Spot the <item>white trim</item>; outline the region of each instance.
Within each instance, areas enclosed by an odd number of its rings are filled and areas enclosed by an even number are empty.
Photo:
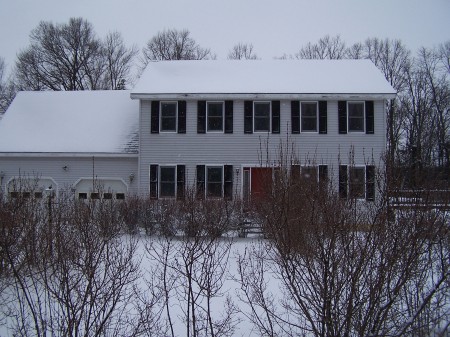
[[[100,158],[134,158],[138,159],[140,153],[127,154],[129,153],[83,153],[73,152],[75,153],[67,152],[0,152],[0,157],[9,157],[32,158],[50,157],[53,158],[93,158],[91,157]]]
[[[221,100],[217,101],[210,100],[212,101],[206,101],[206,133],[224,133],[225,129],[225,101]],[[222,130],[215,130],[209,131],[208,128],[208,117],[209,119],[208,112],[209,112],[208,105],[210,103],[222,103]]]
[[[160,164],[162,165],[158,165],[158,199],[176,199],[177,197],[177,166],[179,165],[169,164],[164,165]],[[174,196],[161,196],[161,168],[173,168],[175,173],[174,178]],[[155,165],[157,164],[152,164]]]
[[[109,180],[117,181],[121,182],[125,185],[127,193],[129,190],[129,186],[125,181],[124,179],[115,177],[105,177],[101,176],[99,177],[97,176],[93,179],[93,177],[91,176],[89,177],[81,177],[76,180],[72,185],[72,188],[76,188],[76,184],[77,185],[83,180],[96,180],[96,181]]]
[[[319,133],[319,102],[317,101],[300,101],[300,133]],[[315,103],[316,105],[316,130],[303,130],[303,124],[302,107],[302,103]]]
[[[252,123],[253,125],[253,133],[271,133],[272,131],[272,101],[253,101],[252,117],[253,119]],[[255,119],[255,104],[259,104],[260,103],[268,103],[269,105],[269,130],[258,130],[260,131],[255,130],[255,124],[256,126]]]
[[[351,100],[346,102],[347,105],[346,110],[347,131],[347,133],[361,134],[365,134],[366,132],[366,116],[365,101],[351,101]],[[353,104],[356,103],[362,103],[363,107],[363,130],[361,131],[351,131],[349,127],[349,104]]]
[[[159,102],[160,106],[159,107],[159,132],[162,133],[177,133],[178,131],[178,101],[174,100],[163,100]],[[174,102],[176,106],[175,117],[175,130],[162,130],[162,105],[165,104],[169,104],[167,103],[173,104]]]
[[[160,100],[184,100],[188,99],[197,100],[278,100],[348,100],[384,100],[393,99],[397,96],[396,93],[131,93],[131,99]]]

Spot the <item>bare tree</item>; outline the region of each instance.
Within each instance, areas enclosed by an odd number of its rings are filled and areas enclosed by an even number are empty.
[[[238,43],[230,50],[228,54],[227,59],[232,60],[240,60],[244,59],[249,60],[254,60],[258,59],[258,58],[255,52],[254,54],[253,48],[253,44],[243,43]]]
[[[35,336],[55,335],[78,336],[133,335],[142,322],[131,314],[135,305],[133,287],[139,275],[139,265],[135,258],[136,242],[133,238],[119,237],[116,224],[119,220],[111,210],[115,208],[112,200],[106,201],[98,200],[91,203],[73,203],[73,199],[68,196],[36,198],[34,191],[27,188],[27,192],[18,192],[9,200],[2,200],[1,225],[4,236],[1,241],[2,253],[7,266],[6,272],[10,281],[1,295],[2,309],[15,336]]]
[[[133,61],[138,52],[137,47],[127,48],[121,36],[117,31],[112,33],[108,34],[103,44],[103,53],[106,64],[106,71],[104,75],[104,79],[105,83],[104,86],[110,89],[125,89],[125,85],[133,82],[131,75],[131,69]]]
[[[6,65],[3,58],[0,56],[0,114],[4,113],[7,109],[11,103],[14,97],[16,92],[14,83],[11,78],[6,79]]]
[[[192,60],[213,59],[215,57],[208,48],[203,48],[190,36],[190,32],[187,29],[181,30],[172,29],[159,32],[149,40],[145,48],[143,48],[141,61],[143,70],[147,64],[152,61],[165,60]]]
[[[266,236],[269,240],[247,254],[243,254],[238,258],[239,280],[242,289],[240,297],[247,305],[245,313],[262,335],[275,336],[279,335],[294,336],[302,335],[323,336],[411,336],[444,335],[448,333],[450,312],[448,306],[450,272],[449,249],[445,246],[449,239],[448,216],[443,212],[432,208],[425,197],[425,205],[412,205],[407,209],[396,209],[393,216],[388,213],[388,197],[384,177],[381,173],[376,180],[377,196],[373,202],[365,202],[351,198],[343,198],[333,185],[333,178],[325,184],[292,173],[289,167],[282,166],[278,169],[275,182],[266,198],[259,200],[256,205]],[[277,280],[278,287],[267,286]],[[290,162],[280,158],[279,163]]]
[[[109,34],[104,43],[97,38],[92,25],[87,21],[81,18],[71,18],[67,24],[54,24],[50,22],[42,22],[32,32],[30,36],[30,47],[19,53],[16,65],[16,80],[18,87],[22,90],[83,90],[116,89],[122,80],[129,81],[129,73],[133,58],[137,52],[135,48],[128,49],[124,46],[121,36],[117,33]]]
[[[304,46],[300,50],[295,56],[299,59],[341,59],[346,57],[346,51],[345,42],[341,39],[339,35],[332,37],[327,35],[322,38],[320,38],[318,42],[313,44],[314,43],[309,42]]]

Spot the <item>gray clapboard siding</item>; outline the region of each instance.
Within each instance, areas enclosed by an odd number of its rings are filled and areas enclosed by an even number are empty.
[[[333,169],[337,169],[339,163],[361,165],[372,162],[372,157],[375,165],[379,165],[381,157],[385,150],[385,118],[384,101],[375,101],[374,108],[374,117],[375,133],[371,135],[363,133],[350,133],[343,135],[338,134],[338,101],[328,101],[328,130],[328,134],[309,133],[291,134],[291,100],[282,100],[280,106],[281,121],[280,126],[280,134],[262,133],[244,134],[244,100],[234,100],[233,134],[218,133],[197,134],[197,100],[187,100],[186,134],[168,133],[150,134],[150,123],[151,101],[141,100],[140,115],[141,124],[140,133],[140,155],[139,164],[141,193],[146,195],[149,191],[149,164],[170,165],[181,164],[186,165],[186,178],[188,186],[194,184],[196,164],[215,165],[232,165],[240,170],[240,174],[234,176],[234,191],[240,191],[243,165],[256,166],[266,164],[267,154],[272,163],[278,159],[280,145],[293,145],[295,154],[301,164],[313,161],[317,164],[327,164]],[[329,170],[330,174],[336,177],[336,174]],[[222,100],[219,96],[217,100]]]

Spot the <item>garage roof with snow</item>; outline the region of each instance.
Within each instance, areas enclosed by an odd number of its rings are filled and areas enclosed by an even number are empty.
[[[130,154],[138,153],[139,103],[130,99],[130,91],[65,91],[53,92],[19,92],[0,122],[0,152],[27,153],[103,153]]]
[[[136,86],[132,91],[131,98],[151,98],[157,96],[186,94],[210,94],[229,95],[266,94],[352,95],[370,95],[377,94],[387,98],[394,97],[395,91],[386,80],[383,75],[370,60],[236,60],[232,61],[204,60],[194,61],[162,61],[149,63]]]

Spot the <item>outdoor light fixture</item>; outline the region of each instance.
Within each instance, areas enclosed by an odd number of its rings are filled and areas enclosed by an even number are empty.
[[[5,175],[5,172],[4,171],[0,171],[0,178],[3,179]]]
[[[131,173],[129,176],[129,181],[132,182],[133,182],[133,181],[135,177],[134,173]]]
[[[66,165],[61,168],[65,171],[69,170],[68,169],[68,166]]]

